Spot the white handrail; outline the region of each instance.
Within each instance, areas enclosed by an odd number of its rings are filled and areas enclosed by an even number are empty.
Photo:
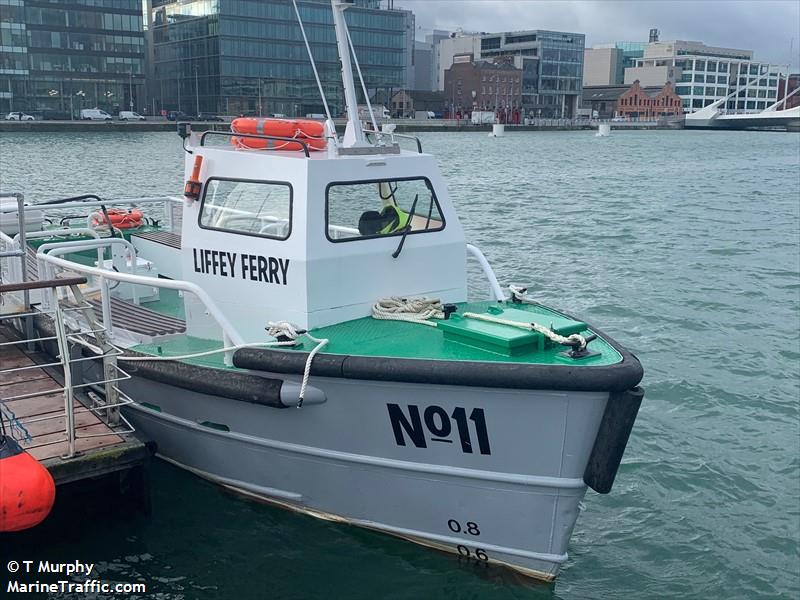
[[[130,251],[132,259],[129,269],[131,275],[136,275],[137,269],[136,257],[137,251],[134,245],[123,238],[102,238],[94,240],[80,240],[69,242],[53,242],[44,244],[39,247],[37,254],[37,269],[42,263],[40,259],[41,255],[59,256],[68,253],[79,252],[96,248],[98,257],[98,266],[102,268],[104,261],[104,246],[121,245]],[[100,284],[104,322],[108,329],[109,335],[113,330],[113,325],[110,318],[110,292],[106,281],[102,280]],[[134,304],[139,304],[139,292],[137,286],[132,286],[133,300]],[[39,273],[47,276],[43,278],[52,278],[49,273]]]
[[[123,282],[192,293],[202,302],[210,315],[216,320],[223,332],[223,341],[226,346],[244,344],[243,339],[207,293],[197,285],[188,281],[148,277],[128,274],[91,267],[49,255],[43,254],[40,259],[71,271],[100,278],[103,282],[107,279]]]
[[[479,248],[471,244],[466,244],[467,251],[475,258],[476,258],[489,282],[491,291],[497,301],[505,301],[506,297],[498,282],[497,278],[490,264]]]
[[[55,210],[60,210],[65,208],[88,207],[96,207],[109,206],[123,204],[143,204],[165,202],[183,202],[182,198],[174,196],[164,196],[162,197],[126,198],[113,199],[98,201],[76,201],[57,204],[33,204],[25,206],[26,209],[42,211],[50,209]],[[0,213],[16,212],[16,208],[0,208]]]

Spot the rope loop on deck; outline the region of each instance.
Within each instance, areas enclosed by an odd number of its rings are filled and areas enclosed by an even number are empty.
[[[436,324],[428,319],[444,319],[445,315],[441,300],[427,297],[413,298],[405,298],[393,296],[378,300],[372,307],[372,317],[379,320],[392,320],[418,323],[436,327]]]
[[[528,288],[511,284],[508,287],[508,288],[514,301],[520,303],[535,304],[539,304],[536,300],[531,297],[527,295]]]

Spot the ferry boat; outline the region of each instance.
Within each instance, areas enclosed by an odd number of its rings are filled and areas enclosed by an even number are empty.
[[[5,203],[1,251],[27,255],[4,260],[4,279],[11,281],[79,274],[90,282],[73,292],[31,291],[27,301],[43,310],[34,325],[45,333],[55,326],[44,310],[56,303],[85,303],[86,310],[69,312],[66,323],[77,352],[90,355],[110,346],[118,352],[119,385],[134,402],[123,409],[126,417],[165,460],[236,491],[307,514],[385,532],[475,561],[504,565],[537,579],[552,580],[566,560],[569,540],[588,486],[600,493],[609,493],[644,393],[638,385],[644,372],[636,357],[592,324],[532,300],[521,287],[502,288],[481,250],[468,243],[435,158],[392,132],[366,132],[359,119],[343,0],[331,0],[349,117],[343,137],[338,136],[331,119],[317,125],[268,119],[234,123],[232,132],[195,133],[180,123],[185,157],[184,197],[106,200],[90,195],[25,206]],[[468,301],[466,270],[470,259],[478,262],[492,292],[486,301]],[[72,380],[98,380],[88,360]],[[18,232],[7,225],[18,217]]]

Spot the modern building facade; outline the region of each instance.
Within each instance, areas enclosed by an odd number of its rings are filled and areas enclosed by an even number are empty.
[[[584,88],[590,86],[606,86],[620,84],[623,82],[617,80],[617,73],[621,70],[622,60],[621,52],[616,47],[607,47],[605,48],[587,48],[584,52],[583,83]]]
[[[512,59],[515,66],[522,71],[522,108],[524,116],[551,118],[570,118],[576,115],[580,100],[582,87],[585,38],[584,34],[541,30],[522,31],[491,34],[458,34],[440,42],[440,64],[441,76],[440,89],[444,89],[444,71],[451,66],[454,56],[472,54],[475,60],[493,59],[501,57]]]
[[[636,59],[643,57],[647,42],[616,42],[614,43],[597,45],[590,49],[586,49],[584,57],[584,86],[613,85],[623,85],[625,76],[625,69],[636,66]],[[651,30],[651,35],[655,30]]]
[[[486,111],[493,111],[501,117],[501,122],[518,122],[522,108],[522,87],[523,71],[515,66],[512,58],[499,58],[494,61],[484,60],[475,61],[472,55],[455,56],[454,63],[445,72],[445,95],[450,117],[470,115],[473,110]]]
[[[644,86],[656,82],[660,85],[669,81],[675,83],[676,91],[681,98],[684,112],[693,112],[729,95],[736,94],[725,102],[727,111],[757,112],[776,102],[781,71],[787,68],[752,59],[753,51],[707,46],[702,42],[676,41],[648,43],[642,58],[636,60],[636,67],[625,70],[625,83],[631,83],[638,78]]]
[[[0,0],[0,112],[19,110],[33,113],[38,116],[63,118],[78,117],[82,108],[100,108],[113,113],[122,110],[144,111],[146,106],[144,95],[144,45],[142,7],[141,0]]]
[[[154,0],[151,15],[154,63],[152,92],[156,104],[164,110],[234,114],[284,114],[293,116],[324,112],[322,104],[292,3],[285,0],[198,0],[165,2]],[[413,15],[408,11],[381,8],[380,0],[357,0],[345,14],[369,94],[374,101],[388,105],[393,93],[406,86],[409,64],[413,49],[408,49],[409,31],[413,37]],[[340,116],[345,110],[339,61],[329,0],[298,0],[298,6],[325,93],[333,115]]]
[[[438,70],[437,61],[439,44],[440,40],[449,38],[450,32],[439,30],[435,30],[431,33],[426,35],[424,41],[416,40],[414,47],[414,66],[413,89],[431,91],[438,90],[437,79]]]

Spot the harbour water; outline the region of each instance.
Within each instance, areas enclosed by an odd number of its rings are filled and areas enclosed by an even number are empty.
[[[800,136],[782,133],[681,131],[612,131],[610,138],[581,131],[510,133],[499,139],[481,133],[422,134],[423,147],[438,156],[469,238],[485,252],[502,282],[528,283],[531,295],[592,322],[635,352],[644,365],[646,396],[613,491],[608,497],[589,492],[570,544],[570,560],[554,585],[521,581],[505,573],[368,531],[322,521],[242,499],[162,462],[152,465],[152,516],[83,509],[36,533],[0,538],[1,568],[9,560],[95,561],[101,580],[148,583],[148,596],[166,599],[221,598],[800,598]],[[110,197],[174,194],[182,190],[183,158],[178,137],[163,133],[5,134],[0,137],[0,188],[23,192],[30,202],[88,192]],[[474,293],[484,292],[476,273]]]

